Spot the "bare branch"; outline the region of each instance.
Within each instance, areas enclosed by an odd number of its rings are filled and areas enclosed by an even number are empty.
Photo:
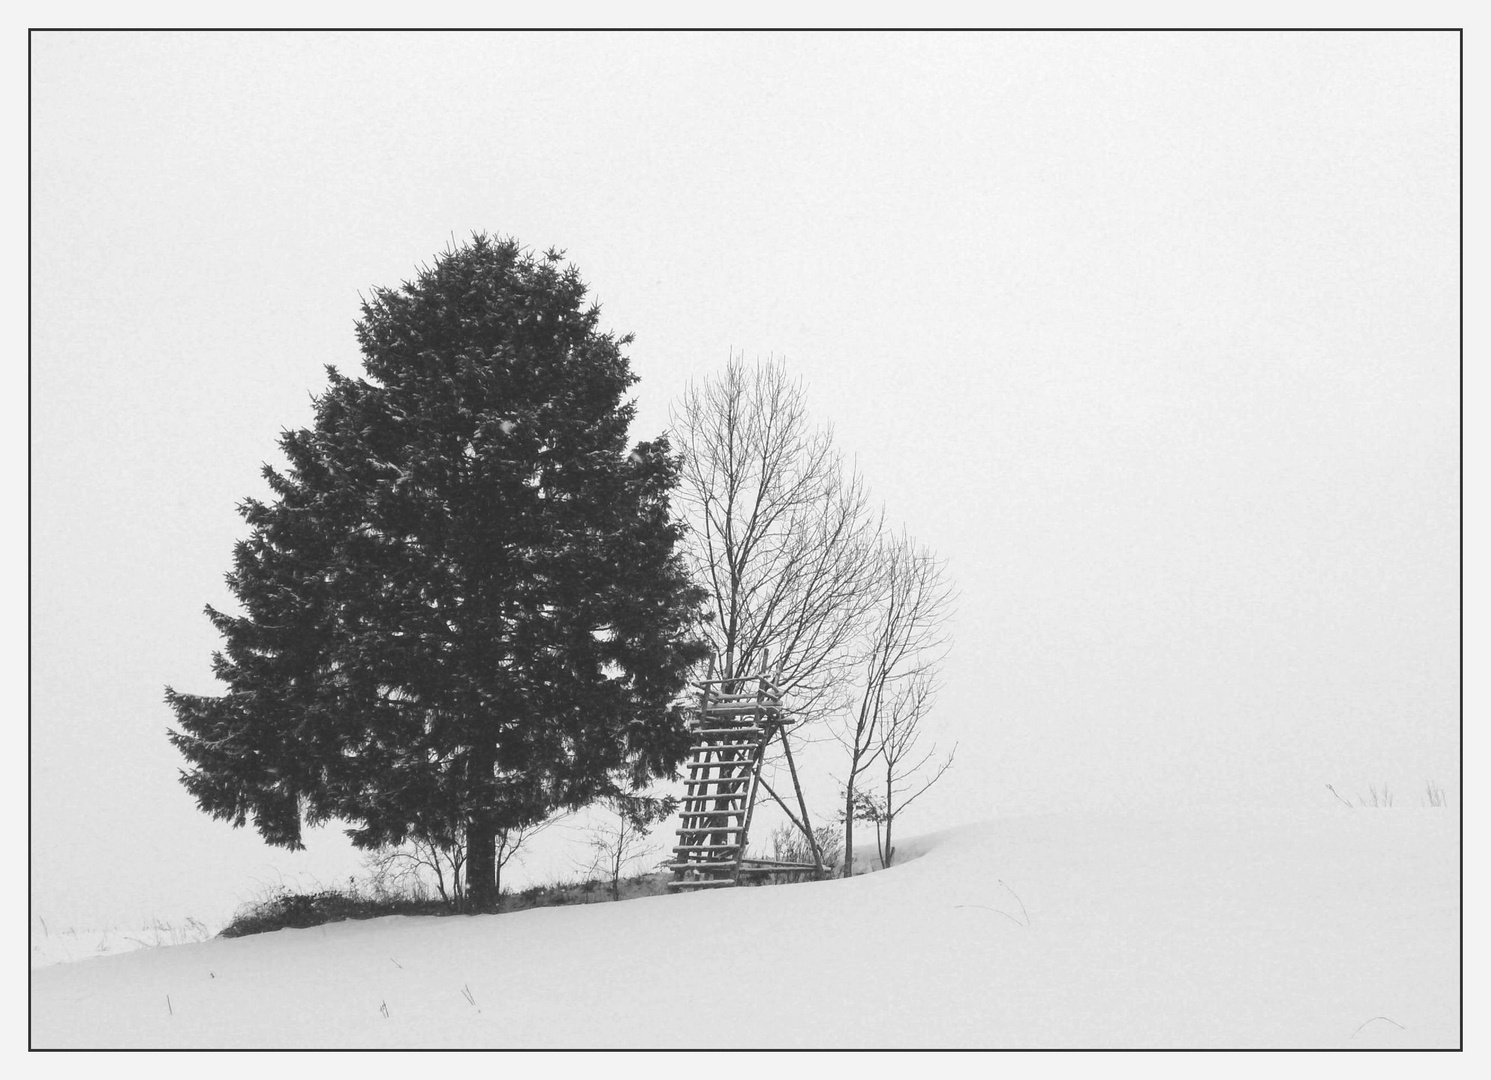
[[[748,364],[733,356],[719,376],[690,387],[672,418],[684,460],[680,497],[690,528],[686,549],[696,579],[709,587],[715,620],[704,629],[728,679],[756,670],[765,652],[781,665],[782,683],[799,718],[819,719],[838,704],[837,680],[871,597],[869,586],[878,521],[869,511],[865,485],[834,450],[831,431],[810,425],[803,385],[790,379],[781,363]]]
[[[845,791],[846,874],[852,866],[854,819],[864,815],[863,800],[856,800],[855,780],[864,767],[878,760],[885,770],[884,805],[874,818],[883,867],[893,859],[892,833],[895,815],[906,806],[904,781],[926,765],[935,749],[915,760],[922,722],[936,697],[938,669],[948,647],[946,628],[954,597],[945,577],[945,566],[904,533],[884,538],[878,548],[878,570],[874,614],[859,660],[859,707],[842,728],[841,740],[851,754]],[[950,759],[925,786],[934,782],[950,764]],[[882,814],[884,837],[879,834]]]

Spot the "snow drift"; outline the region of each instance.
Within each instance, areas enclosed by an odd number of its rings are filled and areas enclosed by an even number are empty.
[[[1460,1044],[1459,833],[1450,810],[1333,810],[1009,817],[908,842],[896,868],[850,880],[733,890],[467,918],[388,918],[108,956],[32,971],[33,1047],[655,1047],[1452,1047]]]

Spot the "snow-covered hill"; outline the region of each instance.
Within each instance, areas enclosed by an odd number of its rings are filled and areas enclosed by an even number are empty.
[[[1009,817],[907,842],[904,861],[889,871],[845,880],[466,918],[391,918],[147,950],[43,968],[32,972],[32,1040],[35,1047],[1451,1047],[1460,1043],[1458,815],[1445,809],[1347,810],[1226,812]]]

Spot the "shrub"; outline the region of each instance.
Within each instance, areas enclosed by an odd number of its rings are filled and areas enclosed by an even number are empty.
[[[291,928],[304,928],[352,919],[366,919],[392,915],[426,915],[447,913],[448,909],[441,901],[403,896],[369,896],[355,891],[323,890],[311,893],[292,892],[282,887],[265,898],[250,903],[241,908],[218,936],[230,938]]]
[[[785,822],[774,829],[769,838],[770,858],[775,861],[811,864],[815,861],[812,848],[803,834],[796,826]],[[841,860],[843,848],[842,835],[834,825],[823,825],[813,831],[826,870],[833,870]]]

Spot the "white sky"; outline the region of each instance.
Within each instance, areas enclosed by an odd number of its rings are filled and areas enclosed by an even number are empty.
[[[293,860],[200,814],[178,783],[162,687],[213,693],[205,603],[231,604],[221,579],[243,527],[234,504],[257,492],[281,427],[306,425],[327,362],[355,372],[358,290],[399,283],[450,241],[478,228],[569,251],[616,332],[633,332],[640,438],[656,435],[686,382],[718,370],[730,350],[785,357],[895,520],[948,559],[961,596],[936,734],[960,745],[956,767],[906,823],[914,831],[1012,812],[1157,801],[1301,802],[1385,782],[1414,802],[1427,779],[1453,789],[1458,773],[1458,38],[1445,34],[825,36],[39,35],[32,43],[32,897],[37,912],[75,920],[222,914],[275,874],[348,865],[335,835]]]

